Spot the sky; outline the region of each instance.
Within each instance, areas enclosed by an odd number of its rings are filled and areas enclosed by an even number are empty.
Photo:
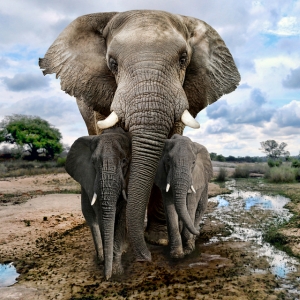
[[[203,110],[196,116],[201,129],[185,129],[184,134],[196,142],[203,144],[209,151],[228,156],[263,156],[260,142],[272,139],[280,143],[284,142],[289,145],[285,148],[293,155],[299,155],[300,148],[300,0],[213,0],[209,1],[205,0],[135,0],[129,1],[119,0],[54,0],[50,1],[30,0],[11,0],[0,2],[0,121],[7,115],[22,114],[39,116],[60,130],[63,136],[63,143],[70,145],[79,137],[88,134],[85,125],[77,107],[75,98],[64,93],[60,88],[60,80],[53,75],[44,76],[38,65],[38,59],[43,57],[49,47],[64,28],[73,20],[79,16],[90,13],[115,11],[119,12],[135,9],[147,9],[164,10],[172,13],[195,17],[206,22],[218,31],[232,54],[241,76],[241,82],[237,89]]]

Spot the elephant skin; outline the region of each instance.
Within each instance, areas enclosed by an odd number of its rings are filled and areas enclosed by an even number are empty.
[[[208,198],[208,184],[213,175],[213,169],[209,153],[205,147],[197,143],[193,142],[187,137],[175,134],[171,139],[166,140],[162,157],[160,161],[155,180],[155,184],[161,189],[167,221],[171,257],[178,258],[190,253],[195,249],[195,238],[198,233],[199,224],[206,209]],[[178,218],[178,215],[184,216],[185,219]],[[181,227],[178,220],[182,222]]]
[[[68,25],[56,39],[39,63],[44,75],[54,73],[61,81],[61,88],[70,95],[76,97],[77,103],[90,135],[99,134],[101,130],[116,123],[132,134],[132,157],[128,188],[128,199],[126,213],[129,240],[137,260],[142,261],[151,261],[151,254],[144,240],[144,218],[159,161],[166,139],[175,133],[182,134],[185,124],[196,128],[199,124],[193,119],[198,112],[224,95],[235,90],[240,80],[240,76],[230,52],[217,32],[205,22],[192,17],[177,15],[162,11],[144,10],[133,10],[135,11],[98,13],[81,16]]]
[[[98,258],[102,261],[104,256],[104,274],[106,279],[109,279],[113,273],[119,274],[123,272],[121,261],[121,257],[126,245],[126,194],[128,181],[129,167],[131,156],[131,141],[130,134],[125,132],[122,128],[106,129],[101,135],[94,135],[81,137],[74,142],[68,154],[66,162],[66,170],[75,180],[81,184],[81,202],[83,214],[91,230]]]

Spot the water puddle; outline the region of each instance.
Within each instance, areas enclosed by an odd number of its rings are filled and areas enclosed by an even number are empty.
[[[256,254],[257,259],[261,257],[266,258],[270,266],[268,270],[260,269],[254,269],[253,272],[262,274],[271,272],[277,276],[281,281],[280,288],[284,288],[295,294],[300,295],[299,286],[300,283],[298,279],[298,288],[288,280],[288,274],[296,272],[299,267],[299,263],[296,259],[289,256],[283,251],[278,250],[268,243],[263,241],[263,233],[274,221],[279,222],[288,221],[292,215],[284,207],[290,200],[282,196],[275,196],[265,195],[255,191],[245,191],[237,189],[235,179],[227,182],[226,187],[233,191],[231,194],[220,195],[209,199],[209,201],[217,203],[216,209],[211,213],[206,215],[205,218],[214,219],[226,224],[231,230],[230,236],[216,236],[209,240],[209,244],[221,241],[226,241],[251,242],[251,251]]]
[[[12,285],[17,282],[16,280],[19,275],[16,270],[12,263],[8,264],[3,264],[5,265],[0,264],[0,287],[7,287]]]

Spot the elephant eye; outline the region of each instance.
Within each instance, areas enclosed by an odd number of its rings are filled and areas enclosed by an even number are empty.
[[[116,60],[111,57],[109,60],[109,63],[110,69],[113,73],[117,73],[118,71],[118,65]]]
[[[125,158],[122,159],[122,164],[123,166],[127,164],[127,159]]]
[[[187,53],[185,52],[181,54],[179,61],[180,67],[182,68],[186,66],[187,58]]]

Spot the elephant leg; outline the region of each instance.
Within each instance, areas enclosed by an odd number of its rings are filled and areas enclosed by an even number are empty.
[[[208,199],[208,186],[207,184],[205,188],[204,188],[200,197],[200,202],[199,200],[198,206],[196,211],[195,220],[195,226],[199,227],[200,222],[207,207]]]
[[[195,240],[196,236],[193,234],[184,226],[182,232],[182,238],[183,242],[184,250],[183,249],[185,255],[190,254],[195,248]],[[191,193],[187,195],[187,206],[188,212],[191,218],[191,219],[194,223],[195,224],[196,211],[198,207],[198,203],[197,198],[198,200],[201,194],[202,193],[197,190],[196,195],[195,193]],[[195,228],[197,228],[198,229],[199,228],[195,226]]]
[[[164,207],[166,215],[167,223],[167,227],[169,239],[169,242],[170,254],[172,258],[180,258],[184,256],[184,254],[182,246],[182,241],[179,229],[179,222],[177,213],[174,205],[173,196],[171,192],[165,193],[167,192],[163,192]]]
[[[167,229],[166,218],[164,210],[162,195],[159,188],[154,184],[152,188],[147,210],[147,224],[145,232],[145,237],[146,241],[152,244],[161,245],[168,245],[168,236]]]
[[[115,223],[114,243],[113,252],[114,252],[113,257],[113,268],[112,270],[113,274],[121,274],[124,272],[121,261],[122,253],[126,251],[127,243],[126,221],[126,202],[121,196],[117,204],[117,207]]]
[[[92,235],[98,259],[99,259],[102,263],[104,259],[103,252],[103,248],[100,230],[96,214],[91,206],[89,198],[87,194],[83,188],[81,188],[81,202],[82,212],[87,223],[90,228]]]

